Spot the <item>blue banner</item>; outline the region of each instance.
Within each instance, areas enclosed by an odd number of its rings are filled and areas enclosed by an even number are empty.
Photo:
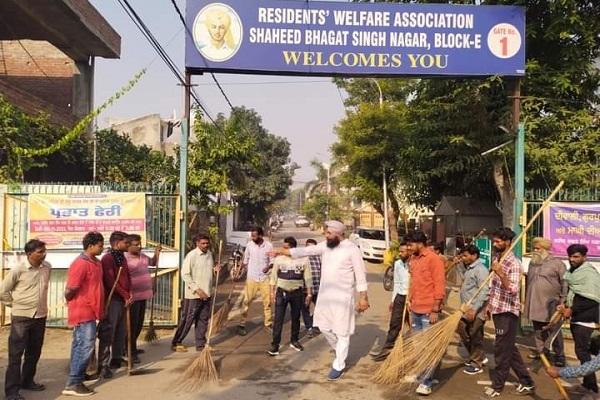
[[[525,71],[525,9],[517,6],[480,6],[436,4],[358,3],[263,0],[223,0],[218,2],[202,0],[188,0],[186,18],[194,36],[186,35],[186,69],[195,73],[206,71],[238,73],[262,73],[288,75],[336,75],[353,76],[368,75],[427,76],[485,76],[489,75],[522,76]]]

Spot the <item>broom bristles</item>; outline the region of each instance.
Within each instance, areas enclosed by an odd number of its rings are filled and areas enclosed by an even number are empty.
[[[192,362],[177,381],[178,389],[184,391],[192,392],[197,391],[207,384],[218,382],[218,373],[211,353],[211,349],[208,344],[202,351]]]
[[[211,320],[212,332],[214,334],[218,334],[226,324],[229,318],[229,315],[232,309],[233,305],[232,301],[229,298],[219,309],[215,314]]]
[[[398,340],[389,356],[376,372],[373,378],[375,382],[383,384],[398,384],[403,385],[415,383],[403,378],[414,376],[418,377],[432,374],[442,359],[450,343],[454,336],[462,315],[462,311],[458,311],[445,318],[427,329],[416,333],[405,340]]]
[[[147,343],[154,343],[158,341],[158,337],[154,325],[153,321],[150,321],[149,325],[144,337],[144,341]]]

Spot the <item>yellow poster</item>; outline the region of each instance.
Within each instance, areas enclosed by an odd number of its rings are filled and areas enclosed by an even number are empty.
[[[139,234],[142,238],[142,246],[145,242],[146,221],[145,208],[145,193],[91,193],[87,194],[29,194],[28,199],[28,239],[36,238],[45,242],[49,249],[82,249],[82,237],[89,231],[97,231],[103,234],[106,246],[111,232],[116,231],[122,231],[131,234]]]

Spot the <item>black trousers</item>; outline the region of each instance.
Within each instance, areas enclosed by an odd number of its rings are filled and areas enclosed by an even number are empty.
[[[287,305],[289,304],[291,309],[291,341],[294,342],[299,340],[300,323],[300,318],[304,300],[304,296],[303,289],[287,292],[277,287],[275,299],[275,311],[273,327],[273,334],[272,345],[278,346],[281,342],[281,337]]]
[[[9,357],[5,378],[5,393],[7,397],[14,396],[18,394],[21,387],[29,385],[33,383],[38,361],[40,357],[44,339],[46,318],[35,318],[11,316],[11,328],[8,341],[9,343],[8,349]]]
[[[591,336],[595,329],[571,323],[570,328],[575,344],[575,352],[577,357],[581,364],[591,360],[591,352],[590,352]],[[597,379],[594,373],[584,376],[582,385],[587,389],[597,393],[598,391]]]
[[[211,309],[211,298],[206,300],[196,299],[184,299],[183,306],[180,319],[179,324],[172,341],[172,345],[176,345],[181,344],[188,334],[193,324],[195,327],[195,344],[197,348],[202,347],[206,345],[206,333],[208,329]]]
[[[313,328],[313,316],[310,312],[310,304],[307,306],[305,302],[303,300],[303,304],[301,312],[304,323],[306,329],[310,329]],[[317,298],[317,294],[313,294],[312,298],[311,299],[311,303],[315,304],[316,305]],[[306,296],[306,294],[303,295]]]
[[[543,352],[545,343],[549,336],[551,332],[550,330],[544,330],[543,328],[547,326],[549,322],[533,321],[532,322],[534,328],[535,336],[536,351],[539,353]],[[559,332],[556,337],[552,345],[552,350],[554,351],[557,361],[565,361],[564,346],[564,342],[562,332]]]
[[[132,354],[135,355],[137,351],[137,340],[143,328],[145,318],[146,304],[146,300],[139,300],[132,303],[130,307],[131,327],[131,338],[127,338],[131,341]],[[124,353],[126,354],[127,349],[124,349]]]
[[[396,340],[402,328],[403,324],[402,316],[403,316],[406,297],[405,295],[396,294],[394,298],[390,320],[388,333],[385,344],[384,343],[384,348],[393,348]],[[408,317],[408,311],[405,316]]]
[[[516,346],[516,338],[518,326],[518,318],[514,313],[506,312],[508,313],[495,314],[492,316],[495,327],[496,335],[494,351],[496,367],[491,374],[492,382],[492,386],[495,390],[500,391],[504,388],[507,379],[511,369],[514,371],[520,383],[529,386],[534,384],[525,364]]]
[[[103,368],[109,368],[111,361],[118,362],[122,359],[123,351],[125,344],[125,327],[124,314],[125,310],[124,301],[119,297],[114,296],[111,300],[108,308],[108,312],[104,319],[99,322],[98,329],[99,346],[98,353],[98,372]]]
[[[477,317],[473,321],[469,321],[464,318],[460,320],[457,331],[462,341],[469,353],[470,360],[481,366],[482,362],[485,358],[485,354],[483,349],[484,329],[485,321]]]

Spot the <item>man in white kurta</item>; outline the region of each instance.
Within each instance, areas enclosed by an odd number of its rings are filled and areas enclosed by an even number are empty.
[[[345,361],[348,354],[350,337],[355,331],[355,311],[362,312],[369,308],[365,267],[360,250],[355,244],[344,238],[345,225],[338,221],[327,221],[326,241],[320,243],[316,246],[289,249],[289,254],[294,258],[319,255],[322,257],[322,272],[319,293],[314,313],[314,326],[318,327],[337,354],[328,377],[329,381],[340,379],[345,367]],[[359,300],[355,308],[355,292],[359,292]]]

